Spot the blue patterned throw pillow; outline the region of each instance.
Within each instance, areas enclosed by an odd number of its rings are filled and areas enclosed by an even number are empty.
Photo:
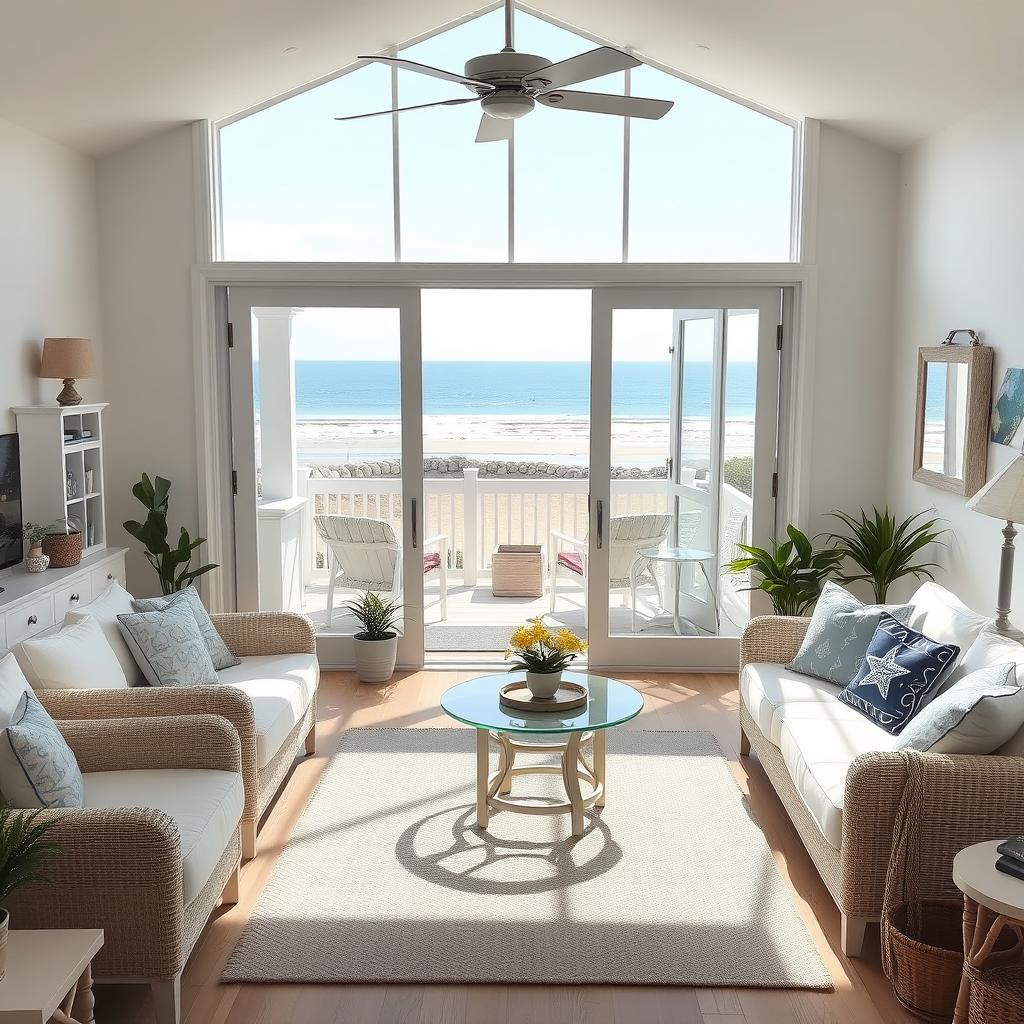
[[[841,586],[827,581],[817,602],[803,642],[789,669],[845,687],[854,679],[863,662],[868,646],[883,613],[889,613],[901,621],[908,620],[913,610],[912,605],[865,605]]]
[[[167,597],[132,601],[135,612],[162,611],[180,602],[189,608],[194,617],[215,669],[220,670],[239,665],[241,660],[234,656],[217,630],[194,585]]]
[[[83,778],[75,756],[55,723],[31,690],[26,690],[21,697],[9,722],[0,738],[0,792],[11,806],[19,808],[36,808],[82,807],[84,800]]]
[[[174,602],[164,610],[117,615],[118,623],[124,637],[150,685],[157,686],[183,686],[216,684],[219,680],[195,618],[188,605],[182,602]]]
[[[943,679],[956,663],[960,650],[955,644],[938,644],[887,613],[883,613],[868,647],[863,664],[851,683],[838,695],[838,699],[848,704],[892,734],[898,734],[934,695]]]

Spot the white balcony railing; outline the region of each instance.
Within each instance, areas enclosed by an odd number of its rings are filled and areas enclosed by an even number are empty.
[[[424,478],[424,535],[447,534],[453,571],[462,572],[466,586],[475,586],[480,575],[490,570],[492,551],[501,543],[539,544],[547,548],[552,529],[584,538],[588,528],[588,478],[479,478],[479,469],[466,468],[460,477]],[[305,578],[326,564],[326,549],[313,527],[312,515],[322,513],[366,516],[387,521],[401,537],[402,510],[402,480],[394,477],[335,478],[308,477],[308,470],[300,472],[300,494],[309,498],[305,531]],[[675,484],[659,479],[612,480],[610,515],[637,514],[670,510],[673,497],[680,497],[680,509],[710,509],[710,495],[699,483]],[[736,542],[749,538],[751,499],[734,487],[723,485],[720,515],[719,557],[723,560],[734,557]],[[700,546],[712,545],[709,515],[693,543]]]

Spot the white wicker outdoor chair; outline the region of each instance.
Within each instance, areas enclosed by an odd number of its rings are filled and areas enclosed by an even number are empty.
[[[663,604],[661,590],[651,559],[639,559],[638,552],[643,548],[658,547],[667,539],[673,523],[673,516],[669,512],[612,517],[609,522],[609,590],[629,590],[634,630],[635,626],[637,585],[645,579],[652,583],[657,592],[659,605]],[[588,537],[577,538],[558,531],[551,531],[550,585],[550,612],[555,612],[558,579],[560,575],[582,582],[584,594],[584,624],[589,625],[587,601],[588,559]],[[642,563],[633,574],[633,568],[638,559]]]
[[[402,593],[402,565],[401,548],[391,524],[381,520],[346,515],[324,514],[314,516],[315,528],[328,549],[327,625],[332,626],[334,615],[334,595],[336,586],[367,592],[379,592],[395,599]],[[441,620],[447,619],[447,583],[448,537],[444,533],[427,538],[423,543],[423,549],[437,547],[438,551],[423,553],[423,576],[435,572],[439,573]]]

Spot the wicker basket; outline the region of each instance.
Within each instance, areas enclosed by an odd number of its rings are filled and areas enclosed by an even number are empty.
[[[968,1024],[1024,1024],[1024,966],[1009,966],[972,973],[971,990]]]
[[[78,532],[47,535],[42,542],[42,552],[50,557],[49,568],[65,568],[75,566],[81,562],[82,554],[82,534]]]

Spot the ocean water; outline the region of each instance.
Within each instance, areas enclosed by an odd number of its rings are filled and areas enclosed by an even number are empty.
[[[590,363],[579,362],[459,362],[424,362],[423,367],[424,415],[501,416],[589,416]],[[305,420],[400,416],[399,369],[395,362],[296,361],[296,417]],[[613,368],[613,415],[620,417],[664,417],[669,414],[670,372],[668,363],[616,362]],[[726,418],[753,419],[756,363],[730,363],[726,383]],[[684,373],[683,414],[687,417],[711,416],[712,363],[688,363]]]

